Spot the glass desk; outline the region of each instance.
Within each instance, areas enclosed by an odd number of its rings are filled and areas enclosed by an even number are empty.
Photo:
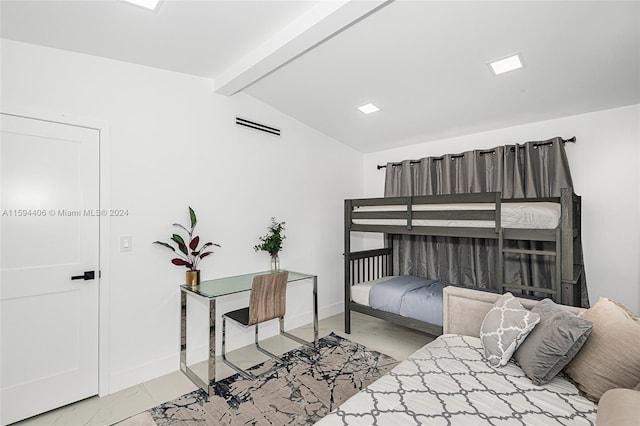
[[[216,298],[232,294],[250,291],[252,286],[254,276],[272,273],[268,271],[202,281],[198,286],[192,287],[181,284],[181,329],[180,370],[209,396],[214,392],[215,376],[215,304]],[[187,365],[187,341],[186,334],[187,312],[187,293],[209,300],[209,348],[208,371],[208,382],[206,382]],[[313,280],[313,323],[314,341],[311,343],[289,333],[284,330],[284,320],[280,318],[280,333],[302,344],[312,347],[316,347],[318,340],[318,313],[317,290],[317,275],[288,271],[288,283],[309,279]]]

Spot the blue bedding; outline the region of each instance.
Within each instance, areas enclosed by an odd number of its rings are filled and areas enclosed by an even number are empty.
[[[450,284],[442,282],[414,276],[398,276],[374,285],[369,292],[369,307],[438,325],[442,325],[443,305],[442,289]]]

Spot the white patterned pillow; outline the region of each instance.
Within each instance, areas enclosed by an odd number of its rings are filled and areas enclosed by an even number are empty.
[[[494,304],[484,319],[481,326],[480,335],[485,357],[492,366],[503,366],[507,364],[514,352],[540,320],[540,315],[524,308],[516,298],[510,293],[504,293]]]

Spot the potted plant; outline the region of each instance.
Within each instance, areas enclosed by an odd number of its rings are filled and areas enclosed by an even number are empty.
[[[269,253],[271,257],[271,271],[275,272],[279,270],[279,253],[282,249],[283,240],[287,237],[282,233],[285,229],[285,222],[277,222],[275,217],[271,217],[271,224],[268,228],[269,232],[265,236],[259,237],[260,243],[254,246],[255,251],[265,251]]]
[[[190,221],[191,225],[190,229],[178,223],[172,225],[178,227],[187,232],[187,238],[185,239],[180,235],[174,233],[171,238],[171,242],[175,243],[176,247],[172,246],[171,244],[155,240],[154,244],[158,244],[168,248],[179,256],[172,259],[171,263],[177,266],[184,266],[188,269],[186,273],[186,285],[193,286],[200,284],[200,271],[198,267],[200,260],[214,253],[210,248],[214,246],[219,247],[221,245],[210,242],[204,243],[199,249],[200,240],[200,236],[194,236],[194,230],[197,223],[197,218],[193,209],[189,206]]]

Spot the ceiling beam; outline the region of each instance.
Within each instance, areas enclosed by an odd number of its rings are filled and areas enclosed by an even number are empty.
[[[233,64],[215,78],[215,92],[221,94],[229,96],[235,94],[266,76],[345,29],[374,12],[392,2],[394,0],[346,0],[344,1],[321,1],[312,8],[258,47]]]

